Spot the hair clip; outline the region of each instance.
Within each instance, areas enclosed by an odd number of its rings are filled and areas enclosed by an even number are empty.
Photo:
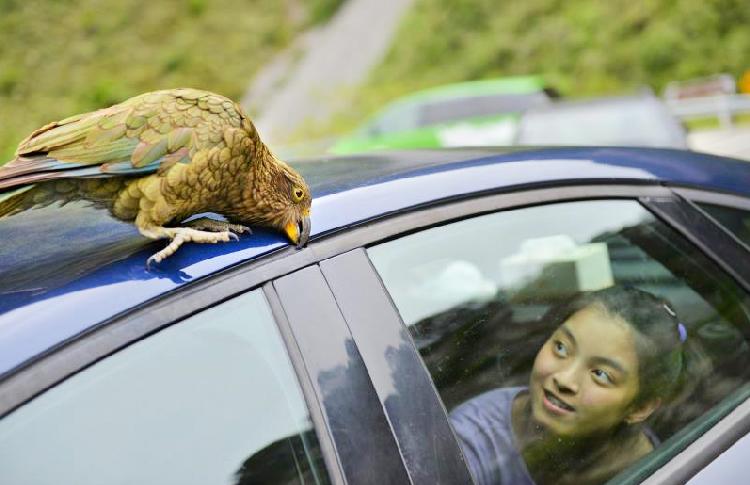
[[[686,340],[688,335],[687,330],[684,324],[680,322],[678,322],[677,327],[679,335],[680,341],[683,344]]]
[[[668,314],[674,318],[675,316],[676,318],[676,314],[667,304],[663,304],[663,308],[667,311]]]

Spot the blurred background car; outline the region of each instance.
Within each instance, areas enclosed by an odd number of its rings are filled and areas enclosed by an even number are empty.
[[[546,85],[541,76],[523,76],[448,84],[420,91],[393,101],[351,135],[343,137],[331,147],[330,153],[343,154],[390,148],[432,148],[436,147],[510,145],[514,138],[520,113],[532,107],[546,105],[558,93]]]
[[[521,118],[515,143],[519,145],[576,146],[584,145],[595,146],[639,146],[687,149],[686,133],[681,124],[670,112],[661,100],[651,94],[644,93],[635,95],[612,97],[603,97],[584,100],[561,101],[541,107],[530,108]]]

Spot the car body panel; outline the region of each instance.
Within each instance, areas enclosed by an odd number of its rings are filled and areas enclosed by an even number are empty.
[[[505,146],[513,144],[516,135],[519,118],[518,114],[502,114],[502,115],[473,118],[432,126],[374,136],[369,135],[348,137],[340,140],[329,150],[330,153],[337,154],[359,153],[378,150],[395,149],[451,147],[470,146]]]
[[[312,239],[410,209],[466,197],[471,195],[568,184],[616,183],[653,184],[700,188],[750,197],[750,179],[745,162],[689,152],[655,149],[562,148],[498,151],[453,151],[438,162],[426,152],[369,156],[366,160],[341,157],[297,164],[310,183],[313,192]],[[122,243],[123,247],[98,255],[94,262],[85,262],[74,271],[75,279],[58,282],[58,286],[45,286],[45,278],[50,272],[45,261],[56,262],[55,248],[79,244],[57,240],[59,225],[72,237],[77,234],[73,226],[86,223],[74,215],[64,224],[59,223],[67,208],[46,208],[47,225],[18,227],[3,233],[25,241],[46,238],[55,244],[29,246],[28,251],[46,259],[35,268],[26,261],[15,266],[11,263],[13,255],[0,249],[4,280],[27,272],[28,286],[2,295],[0,306],[0,373],[6,373],[31,358],[67,341],[109,319],[204,277],[285,248],[288,244],[281,234],[262,230],[231,243],[212,245],[188,244],[152,271],[145,270],[145,259],[164,244],[145,241],[128,225],[104,217],[102,224],[112,236],[108,244]],[[0,222],[0,231],[13,225],[14,216]]]
[[[706,467],[688,481],[686,485],[703,485],[726,484],[731,483],[739,477],[746,475],[747,465],[747,457],[750,456],[750,435],[746,435],[737,441],[733,446],[723,453]]]

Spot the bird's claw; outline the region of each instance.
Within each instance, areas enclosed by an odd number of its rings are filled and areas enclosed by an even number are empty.
[[[239,241],[239,236],[231,231],[227,230],[220,232],[214,232],[202,231],[191,228],[164,228],[170,230],[165,233],[171,240],[169,244],[161,250],[149,257],[146,262],[146,269],[150,270],[153,263],[159,263],[174,254],[182,244],[186,242],[207,243],[213,243],[235,241]]]
[[[151,266],[153,262],[159,264],[162,260],[160,256],[161,250],[160,252],[153,255],[148,258],[146,262],[146,268],[149,272],[152,268]]]
[[[229,224],[229,230],[230,230],[235,233],[239,233],[241,234],[243,233],[252,234],[252,230],[248,227],[243,225],[237,224]]]
[[[201,218],[190,221],[185,224],[185,226],[197,230],[213,232],[226,232],[228,231],[239,234],[245,233],[252,234],[252,232],[250,228],[244,225],[215,220],[207,217],[201,217]]]

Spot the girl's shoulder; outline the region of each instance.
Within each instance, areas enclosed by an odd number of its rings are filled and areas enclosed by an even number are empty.
[[[499,388],[488,391],[472,398],[453,409],[449,415],[452,421],[468,418],[475,422],[480,421],[489,420],[495,422],[510,422],[510,414],[515,397],[521,392],[526,389],[522,387],[516,387],[512,388]]]

